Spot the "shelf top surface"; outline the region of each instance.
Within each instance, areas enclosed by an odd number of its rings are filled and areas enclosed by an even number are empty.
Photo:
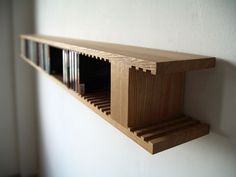
[[[139,63],[143,61],[147,64],[153,65],[155,63],[156,65],[161,64],[168,64],[169,67],[171,63],[175,63],[175,68],[177,63],[182,63],[182,67],[183,69],[183,63],[189,62],[193,65],[198,65],[199,67],[194,66],[196,70],[197,69],[215,67],[215,58],[207,56],[191,54],[186,53],[169,51],[165,50],[156,49],[140,47],[117,44],[109,43],[84,40],[65,38],[52,36],[36,35],[21,35],[21,38],[32,40],[63,48],[70,48],[70,46],[74,47],[73,49],[77,47],[80,49],[87,49],[105,53],[107,54],[105,59],[116,58],[124,58],[128,60],[137,60]],[[189,65],[184,68],[188,67],[188,71],[192,69]]]

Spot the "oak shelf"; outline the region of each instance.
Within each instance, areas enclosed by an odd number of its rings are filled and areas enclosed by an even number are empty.
[[[185,73],[192,70],[206,69],[215,67],[215,58],[206,56],[175,52],[170,51],[146,48],[99,42],[80,40],[38,35],[21,35],[21,58],[39,71],[44,73],[68,92],[90,108],[111,124],[152,154],[159,152],[202,136],[209,133],[209,125],[203,123],[188,116],[184,115],[183,109],[184,101],[184,95]],[[74,56],[75,60],[70,60],[74,62],[72,73],[72,80],[67,81],[67,68],[64,67],[64,58],[67,52]],[[46,54],[45,60],[41,61],[43,54]],[[40,51],[44,51],[42,55]]]

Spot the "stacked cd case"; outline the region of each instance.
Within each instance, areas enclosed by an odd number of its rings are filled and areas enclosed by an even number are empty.
[[[50,63],[51,65],[50,58],[50,53],[49,46],[46,44],[44,44],[32,41],[25,40],[23,44],[24,46],[23,55],[29,60],[35,64],[39,66],[43,69],[48,73],[50,73]]]
[[[81,94],[83,94],[83,88],[82,91],[80,87],[79,72],[79,60],[80,56],[78,52],[69,50],[63,50],[62,61],[63,59],[63,83],[69,87],[71,89]]]

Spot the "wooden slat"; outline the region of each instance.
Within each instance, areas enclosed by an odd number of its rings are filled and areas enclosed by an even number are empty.
[[[135,133],[136,131],[136,133],[140,131],[141,131],[141,132],[152,128],[153,126],[154,128],[158,126],[162,126],[162,124],[164,125],[172,122],[173,121],[178,121],[182,119],[188,119],[188,117],[184,116],[179,116],[179,117],[171,119],[156,123],[156,124],[147,125],[138,127],[139,126],[135,127],[129,127],[129,130]]]
[[[107,94],[108,96],[107,91],[98,91],[96,92],[88,93],[82,96],[85,98],[87,98],[101,95],[106,95]]]
[[[155,138],[159,137],[174,131],[179,130],[186,127],[191,126],[200,122],[196,121],[197,120],[188,120],[188,121],[177,123],[173,125],[160,129],[158,129],[154,131],[147,134],[142,135],[141,138],[146,141],[148,141]]]
[[[103,112],[105,112],[106,115],[109,115],[110,113],[110,94],[109,94],[106,92],[98,92],[100,93],[96,93],[88,94],[84,96],[83,97],[90,103],[95,106],[95,107]]]
[[[90,101],[92,104],[96,104],[97,102],[97,104],[101,103],[105,103],[109,101],[109,98],[103,97],[105,98],[102,98],[94,100],[90,100]]]
[[[185,121],[189,119],[191,119],[186,117],[183,117],[175,119],[162,122],[158,124],[153,125],[139,130],[134,131],[134,133],[138,136],[142,136],[140,135],[146,134],[153,131],[157,129],[160,129],[165,127],[170,126],[177,123]]]
[[[106,115],[110,115],[110,111],[108,111],[107,110]]]
[[[105,104],[109,104],[110,106],[110,100],[103,100],[95,103],[92,103],[96,106],[99,106]]]
[[[171,133],[164,136],[159,137],[150,141],[149,142],[150,145],[152,145],[152,152],[153,154],[178,145],[194,139],[200,137],[209,133],[209,125],[200,123],[195,126],[188,127],[188,128],[176,131]]]
[[[104,112],[110,110],[110,105],[109,107],[102,108],[100,109]]]
[[[85,98],[89,101],[98,100],[101,99],[99,100],[104,99],[108,97],[105,95],[97,95],[99,96],[93,95],[95,96],[92,96]]]
[[[100,105],[108,105],[109,104],[110,106],[110,100],[105,100],[98,102],[97,102],[93,104],[99,108],[102,106]]]
[[[110,106],[110,102],[106,102],[108,103],[98,104],[96,105],[99,109],[105,107]]]

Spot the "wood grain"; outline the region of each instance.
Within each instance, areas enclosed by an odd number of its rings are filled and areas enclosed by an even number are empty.
[[[158,124],[143,128],[132,131],[131,132],[136,135],[142,140],[150,145],[151,145],[151,153],[154,154],[178,145],[199,137],[200,137],[209,133],[209,126],[200,122],[196,120],[194,120],[189,117],[184,116],[182,117],[177,118],[179,119],[168,120]]]
[[[129,68],[125,65],[121,63],[113,62],[111,64],[111,115],[112,119],[116,121],[122,125],[127,127],[128,125],[128,95],[129,75]]]
[[[131,68],[129,74],[129,102],[128,127],[136,127],[148,125],[155,123],[160,122],[167,119],[172,119],[179,116],[183,114],[183,106],[184,90],[185,74],[181,72],[179,73],[160,75],[155,76],[149,73],[138,70]]]
[[[179,130],[175,132],[171,132],[171,133],[164,136],[162,136],[149,142],[152,146],[152,154],[154,154],[170,148],[181,144],[189,141],[200,137],[208,134],[209,132],[209,125],[200,123],[194,126],[186,127],[185,129]]]

